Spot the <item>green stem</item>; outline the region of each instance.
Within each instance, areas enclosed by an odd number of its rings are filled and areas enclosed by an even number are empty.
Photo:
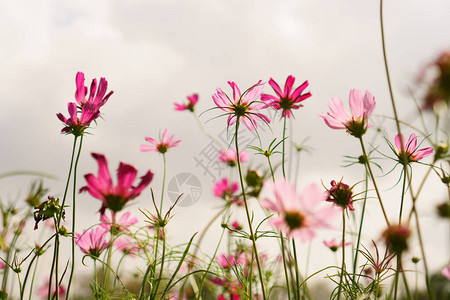
[[[270,157],[267,156],[269,167],[271,172],[271,176],[274,183],[275,182],[274,173],[270,158]]]
[[[112,258],[113,244],[115,239],[116,227],[116,214],[114,211],[112,214],[110,229],[111,241],[108,247],[106,268],[104,282],[104,289],[106,293],[108,293],[110,288],[111,278],[110,280],[111,274],[111,264]]]
[[[162,248],[163,246],[161,260],[161,264],[159,276],[157,280],[156,285],[154,290],[154,294],[152,299],[156,299],[157,292],[162,278],[164,268],[166,244],[166,239],[164,227],[162,229],[162,235],[163,243]]]
[[[265,289],[262,271],[258,254],[256,244],[256,238],[253,231],[252,224],[245,191],[244,182],[241,165],[240,160],[239,148],[238,139],[238,134],[240,119],[238,116],[236,122],[235,137],[235,141],[237,160],[238,167],[241,186],[242,193],[246,214],[247,220],[249,225],[250,235],[251,241],[252,239],[253,251],[254,251],[258,269],[259,276],[261,283],[262,295],[264,300],[266,299]]]
[[[296,246],[295,241],[296,240],[292,239],[292,243],[294,259],[295,275],[296,284],[295,285],[295,292],[294,290],[295,295],[295,299],[299,300],[300,298],[300,291],[299,284],[300,286],[299,279],[299,273],[298,262]]]
[[[94,258],[94,287],[95,299],[98,299],[98,284],[97,269],[96,258]]]
[[[164,161],[163,178],[162,187],[161,198],[159,210],[162,214],[162,210],[164,195],[165,189],[166,173],[167,165],[165,153],[163,153],[163,163]]]
[[[290,289],[290,285],[288,273],[286,257],[286,253],[283,233],[281,231],[280,233],[280,237],[283,263],[284,275],[285,273],[286,286],[288,295],[288,299],[291,299]]]
[[[399,225],[401,225],[402,219],[402,215],[404,200],[405,193],[406,181],[407,178],[406,173],[407,172],[406,170],[407,166],[404,166],[402,174],[403,178],[402,190],[401,197],[401,201],[399,215]]]
[[[345,263],[345,221],[345,211],[343,208],[342,213],[343,228],[342,237],[342,261],[340,278],[339,285],[338,293],[338,297],[337,299],[339,300],[341,296],[342,282],[344,273]]]
[[[283,131],[282,148],[282,173],[284,178],[286,178],[285,169],[285,155],[286,157],[285,148],[286,130],[286,115],[284,118],[283,127]]]
[[[400,270],[401,258],[401,254],[397,256],[397,266],[395,274],[394,289],[394,300],[396,300],[397,299],[398,283],[399,274]]]

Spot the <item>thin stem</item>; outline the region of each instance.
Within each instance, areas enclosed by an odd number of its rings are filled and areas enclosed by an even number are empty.
[[[77,155],[75,162],[74,168],[73,187],[73,196],[72,219],[72,227],[71,248],[72,254],[71,267],[68,285],[67,288],[66,298],[69,299],[71,285],[74,273],[75,261],[75,247],[76,213],[76,207],[77,177],[77,172],[78,164],[81,152],[83,140],[83,136],[81,136]],[[59,286],[56,287],[59,289]]]
[[[404,166],[402,174],[403,178],[402,190],[401,197],[401,201],[399,215],[399,225],[401,225],[402,220],[403,202],[404,204],[405,189],[407,176],[406,175],[406,170],[407,166]]]
[[[291,299],[290,289],[290,285],[288,273],[286,257],[286,250],[284,241],[284,237],[282,232],[280,232],[280,237],[283,263],[284,275],[285,273],[286,286],[288,295],[288,299]]]
[[[387,217],[383,203],[381,197],[378,187],[375,180],[375,176],[374,176],[370,165],[370,161],[366,151],[362,137],[359,138],[359,139],[363,153],[365,159],[366,165],[373,183],[379,202],[381,208],[386,222],[389,227],[390,225],[390,223]]]
[[[252,224],[245,191],[244,182],[241,165],[240,160],[239,148],[238,139],[238,134],[240,119],[238,116],[236,121],[235,138],[235,143],[238,167],[241,186],[242,193],[247,219],[249,225],[250,235],[251,241],[252,239],[253,251],[254,251],[258,269],[259,277],[260,277],[262,293],[263,299],[266,299],[265,288],[264,283],[263,276],[260,263],[256,245],[256,238],[253,231]]]
[[[285,155],[286,157],[285,148],[286,130],[286,116],[282,119],[284,119],[283,126],[283,131],[282,148],[282,173],[284,178],[286,178],[285,169]]]
[[[94,257],[94,287],[95,299],[98,299],[98,285],[97,268],[96,260]]]
[[[153,299],[156,299],[157,292],[162,278],[164,267],[165,257],[166,239],[164,227],[162,229],[162,234],[163,246],[162,244],[163,250],[162,248],[161,264],[160,271],[154,291],[154,295]],[[156,267],[156,264],[155,265]]]
[[[111,237],[111,241],[108,247],[107,258],[106,268],[104,282],[104,289],[107,294],[109,291],[111,281],[110,277],[111,273],[111,267],[112,253],[116,230],[116,213],[114,212],[112,213],[111,222],[110,233]]]
[[[163,201],[165,189],[166,173],[167,165],[165,153],[163,153],[164,168],[163,171],[163,179],[162,186],[161,199],[160,204],[159,211],[162,212]]]
[[[33,288],[33,286],[37,270],[38,263],[39,261],[39,256],[36,261],[35,267],[33,273],[30,287],[29,294],[29,299],[31,299]],[[24,279],[24,288],[26,283],[26,282]],[[23,294],[21,294],[21,299],[23,299]],[[28,275],[27,273],[26,275]]]
[[[339,285],[338,293],[338,297],[337,299],[339,300],[341,296],[342,283],[345,265],[345,223],[346,225],[345,218],[345,211],[346,210],[342,209],[342,220],[343,224],[342,239],[342,261],[340,278]]]
[[[401,254],[397,256],[397,266],[395,274],[394,289],[394,300],[398,299],[397,298],[398,284],[398,279],[400,270],[401,258]]]
[[[299,278],[299,274],[298,263],[297,253],[295,241],[296,240],[292,239],[292,243],[294,258],[294,265],[296,273],[295,274],[295,279],[296,281],[294,293],[295,293],[295,299],[299,300],[300,298]]]
[[[270,157],[267,156],[269,167],[271,172],[271,176],[274,183],[275,181],[275,180],[273,168],[271,162]]]
[[[200,120],[198,116],[194,111],[193,113],[194,117],[198,124],[201,129],[205,135],[209,138],[218,146],[223,150],[227,148],[218,140],[212,135],[208,132],[203,124]]]

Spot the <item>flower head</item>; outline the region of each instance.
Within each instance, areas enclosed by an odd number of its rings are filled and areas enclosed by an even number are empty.
[[[139,221],[136,217],[130,218],[130,212],[126,212],[120,217],[118,221],[114,222],[111,220],[109,218],[106,214],[102,214],[100,217],[100,226],[106,230],[109,231],[113,228],[116,234],[117,233],[127,231],[128,231],[130,226],[135,224]],[[112,218],[113,219],[115,219],[114,212],[111,212]]]
[[[284,232],[290,237],[300,237],[302,241],[307,242],[316,236],[315,229],[320,228],[330,228],[329,220],[336,214],[334,208],[330,206],[322,208],[318,207],[323,200],[324,196],[320,189],[315,183],[308,186],[299,194],[296,191],[295,186],[291,185],[284,179],[278,179],[276,183],[268,182],[266,184],[273,192],[275,196],[275,201],[265,197],[260,203],[266,208],[278,213],[278,216],[273,216],[270,222],[280,230]]]
[[[219,155],[218,159],[219,161],[227,164],[231,167],[236,166],[237,164],[237,153],[235,149],[229,148],[230,149],[223,150],[219,150]],[[244,151],[239,151],[239,156],[240,162],[246,162],[248,159],[248,153]]]
[[[323,242],[325,246],[329,248],[331,251],[336,252],[339,248],[343,246],[342,239],[339,243],[333,238],[332,240],[328,241],[324,240]],[[351,244],[350,242],[346,242],[345,245],[346,246],[350,245]]]
[[[341,182],[336,183],[336,181],[332,179],[331,184],[331,188],[325,192],[326,199],[325,200],[329,202],[333,202],[335,205],[340,207],[345,210],[347,208],[352,211],[354,211],[352,195],[353,195],[352,188],[345,184]]]
[[[382,235],[385,240],[387,246],[391,252],[400,255],[406,250],[408,249],[408,240],[411,235],[411,231],[408,227],[400,225],[390,225],[383,233]]]
[[[153,146],[147,145],[142,145],[141,144],[140,149],[142,152],[151,151],[159,152],[163,154],[167,152],[169,148],[177,146],[182,142],[180,140],[176,140],[176,136],[174,135],[173,135],[169,137],[169,133],[168,129],[165,129],[163,133],[162,137],[158,143],[155,139],[148,137],[144,137],[146,138],[144,139],[154,145]]]
[[[81,115],[78,117],[77,105],[73,102],[69,102],[68,105],[69,119],[60,113],[57,114],[57,117],[66,125],[60,132],[63,133],[72,134],[76,136],[80,136],[83,135],[86,128],[89,127],[90,123],[99,117],[100,113],[98,107],[94,104],[90,103],[86,103],[81,109]]]
[[[106,208],[115,213],[121,210],[127,202],[137,197],[145,187],[149,185],[154,175],[150,170],[145,175],[141,177],[141,180],[137,187],[132,186],[137,176],[137,169],[128,164],[121,162],[117,171],[117,185],[113,185],[110,173],[108,167],[106,158],[103,154],[92,153],[93,158],[97,161],[99,169],[97,178],[92,173],[84,175],[88,185],[80,189],[80,192],[87,191],[94,197],[102,201],[102,205],[100,212],[103,214]]]
[[[117,249],[126,254],[134,255],[135,254],[139,251],[139,244],[137,241],[126,235],[123,235],[118,238],[114,241],[114,245]]]
[[[187,97],[188,100],[181,104],[175,103],[174,102],[175,108],[175,110],[179,111],[188,110],[192,112],[194,111],[195,106],[198,101],[198,94],[194,94],[192,95]]]
[[[213,192],[216,197],[221,198],[231,203],[235,203],[239,205],[241,204],[240,198],[239,195],[235,194],[239,189],[238,182],[229,182],[227,178],[224,178],[220,181],[216,182],[214,187]]]
[[[375,99],[370,92],[366,91],[363,98],[361,91],[353,88],[350,92],[349,100],[350,108],[352,115],[348,114],[341,100],[337,97],[332,98],[329,102],[329,107],[332,113],[322,114],[318,115],[323,118],[326,124],[333,129],[346,129],[348,133],[358,138],[360,138],[367,130],[367,128],[373,125],[368,124],[368,120],[375,108],[376,104]]]
[[[233,100],[230,99],[220,88],[216,90],[216,94],[213,94],[212,98],[217,107],[225,111],[228,116],[227,125],[233,125],[238,119],[242,119],[242,120],[249,130],[256,130],[257,126],[256,121],[261,120],[266,123],[270,123],[270,119],[266,116],[264,114],[255,112],[266,107],[267,105],[257,100],[265,84],[260,81],[251,87],[242,94],[234,81],[228,81],[228,83],[233,90]]]
[[[90,93],[89,98],[86,98],[87,94],[87,88],[84,84],[85,78],[83,72],[78,72],[76,76],[76,84],[77,90],[76,88],[75,98],[79,106],[82,107],[88,103],[94,104],[98,109],[106,103],[109,98],[113,93],[113,91],[111,91],[105,96],[107,90],[108,84],[105,78],[101,78],[97,90],[97,80],[93,78],[90,88]]]
[[[83,234],[75,233],[76,239],[75,237],[75,242],[80,248],[83,253],[91,255],[95,257],[99,257],[102,251],[108,247],[109,245],[105,238],[107,231],[101,227],[97,227],[88,232],[89,231],[83,230]]]
[[[293,109],[297,109],[303,105],[299,103],[312,96],[310,93],[302,94],[302,92],[309,86],[308,81],[306,81],[298,87],[293,91],[293,86],[296,78],[291,75],[287,77],[286,82],[284,87],[284,91],[282,91],[278,84],[271,78],[269,81],[270,86],[272,87],[276,94],[276,96],[265,94],[261,94],[261,100],[265,102],[267,106],[271,106],[277,110],[282,110],[282,117],[290,118],[292,108]]]
[[[401,164],[406,165],[410,164],[412,162],[416,162],[432,154],[434,149],[431,147],[424,148],[422,149],[418,149],[417,144],[417,139],[416,134],[412,133],[409,138],[407,142],[403,135],[396,135],[395,140],[395,151],[399,161]],[[404,150],[406,146],[406,151]]]

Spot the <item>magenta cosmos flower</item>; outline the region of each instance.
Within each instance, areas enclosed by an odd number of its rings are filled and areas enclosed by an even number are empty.
[[[306,81],[294,90],[293,91],[293,86],[296,78],[291,75],[287,77],[286,82],[284,87],[284,91],[282,91],[279,85],[271,78],[269,81],[270,86],[272,87],[276,94],[276,96],[265,94],[261,94],[261,100],[267,104],[267,107],[270,106],[277,110],[282,110],[282,117],[290,118],[292,109],[297,109],[303,105],[299,103],[310,97],[311,97],[311,93],[301,94],[309,85],[308,81]]]
[[[353,88],[350,92],[349,100],[350,108],[352,115],[349,115],[342,102],[338,97],[333,97],[328,103],[331,113],[323,114],[318,115],[323,118],[326,124],[333,129],[346,129],[348,133],[358,138],[360,138],[367,130],[367,128],[373,125],[368,124],[368,120],[375,108],[376,104],[375,99],[370,92],[366,91],[364,97],[362,95],[362,91]]]
[[[237,182],[229,182],[227,178],[224,178],[220,181],[216,182],[214,187],[213,192],[216,197],[221,198],[226,200],[230,200],[230,199],[239,188]]]
[[[83,72],[78,72],[76,76],[76,84],[77,90],[76,88],[75,98],[79,106],[82,107],[87,103],[90,103],[95,105],[99,108],[105,104],[109,98],[109,97],[115,92],[111,91],[107,94],[106,94],[108,83],[105,78],[101,78],[97,89],[97,80],[93,78],[90,88],[90,94],[88,98],[86,98],[87,94],[87,88],[84,84],[85,78]]]
[[[333,179],[330,183],[332,187],[325,192],[325,200],[333,203],[344,210],[348,208],[349,210],[354,211],[355,209],[353,205],[353,200],[352,196],[353,196],[352,188],[348,185],[341,182],[337,182]]]
[[[225,111],[228,116],[227,125],[233,125],[238,119],[242,119],[242,120],[249,130],[256,130],[257,126],[256,121],[262,120],[266,123],[270,123],[270,119],[262,113],[255,112],[266,107],[266,104],[257,100],[264,86],[261,80],[259,82],[247,90],[242,95],[237,85],[232,81],[228,81],[228,83],[231,87],[233,91],[233,100],[230,99],[220,88],[216,90],[216,94],[213,94],[212,98],[217,107]]]
[[[121,211],[127,202],[137,197],[145,187],[149,186],[154,174],[149,170],[141,179],[140,183],[135,188],[133,185],[137,175],[137,170],[131,165],[121,162],[117,171],[117,185],[113,185],[106,158],[103,154],[92,153],[93,158],[97,161],[99,169],[97,178],[92,173],[84,175],[88,185],[81,188],[79,192],[88,191],[93,197],[102,201],[102,206],[100,210],[101,214],[104,214],[106,207],[114,213]]]
[[[106,214],[102,214],[100,217],[100,226],[106,230],[110,232],[112,227],[117,232],[115,233],[126,231],[128,231],[130,226],[135,225],[138,221],[139,220],[135,217],[130,218],[130,212],[127,212],[122,215],[119,219],[120,220],[114,220],[116,217],[114,212],[111,212],[112,218],[113,219],[109,219],[109,218]]]
[[[109,245],[105,238],[107,231],[101,227],[97,227],[88,232],[89,231],[83,230],[83,234],[75,233],[76,239],[75,237],[75,242],[80,248],[83,253],[91,255],[95,257],[99,257],[103,250],[105,250]]]
[[[297,194],[295,187],[287,182],[285,179],[278,179],[276,183],[270,182],[265,183],[273,192],[275,196],[275,201],[265,197],[261,203],[266,209],[270,209],[278,214],[270,219],[271,224],[292,238],[299,237],[304,243],[315,237],[315,229],[324,228],[330,228],[329,220],[335,215],[335,209],[331,206],[319,207],[320,203],[323,203],[324,195],[320,188],[315,184],[308,185],[300,194]]]
[[[154,145],[153,146],[147,145],[142,145],[141,144],[140,149],[142,152],[151,151],[159,152],[163,154],[167,152],[169,148],[177,146],[182,142],[180,140],[176,140],[176,136],[174,135],[173,135],[169,137],[169,133],[168,129],[165,129],[165,130],[162,137],[158,143],[155,139],[148,137],[144,137],[146,138],[144,139]]]
[[[407,165],[412,162],[417,162],[423,158],[428,156],[433,153],[434,149],[431,147],[424,148],[422,149],[418,149],[417,144],[417,138],[414,133],[409,136],[409,138],[407,142],[403,135],[396,135],[395,140],[395,151],[400,163],[404,165]],[[404,149],[406,146],[406,152]],[[403,143],[403,148],[401,147]]]
[[[190,96],[187,96],[187,101],[186,101],[183,103],[182,104],[174,103],[175,107],[175,110],[179,111],[188,110],[192,112],[194,111],[195,106],[198,101],[198,94],[194,94]]]
[[[81,114],[79,118],[78,116],[77,105],[72,102],[68,102],[69,119],[60,113],[57,114],[57,116],[66,126],[60,132],[63,133],[72,134],[76,136],[80,136],[84,134],[85,129],[89,127],[90,123],[99,117],[100,113],[97,106],[90,103],[86,103],[81,109]]]
[[[237,165],[237,153],[235,149],[229,148],[231,149],[221,150],[219,151],[219,155],[218,159],[219,161],[227,164],[232,167]],[[248,159],[248,153],[244,151],[239,151],[239,154],[240,162],[246,162]]]

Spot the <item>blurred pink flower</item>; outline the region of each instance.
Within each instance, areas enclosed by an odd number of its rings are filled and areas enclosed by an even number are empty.
[[[262,206],[279,214],[271,217],[270,223],[291,238],[300,237],[303,242],[309,241],[316,236],[315,229],[324,228],[331,228],[329,222],[334,216],[336,211],[332,206],[318,207],[324,200],[324,195],[320,188],[315,184],[310,184],[298,195],[295,188],[284,179],[278,179],[276,183],[270,182],[265,183],[273,192],[275,196],[275,201],[265,197],[261,202]]]
[[[5,263],[2,261],[0,261],[0,269],[5,269]]]
[[[175,140],[177,136],[173,135],[169,137],[169,133],[168,129],[165,129],[165,130],[162,137],[160,142],[159,143],[154,139],[149,137],[145,137],[145,140],[149,142],[155,146],[146,145],[142,145],[141,144],[140,149],[142,152],[149,151],[159,152],[163,154],[167,152],[169,148],[177,146],[182,142],[179,140]]]
[[[108,167],[106,157],[102,154],[92,153],[92,155],[97,162],[99,169],[97,178],[92,173],[84,175],[88,185],[81,188],[79,192],[88,191],[93,197],[102,201],[102,206],[100,210],[101,214],[104,214],[105,209],[108,208],[115,213],[123,209],[123,208],[127,202],[137,197],[145,187],[149,185],[152,180],[154,174],[149,170],[145,175],[141,177],[141,181],[136,188],[133,184],[137,175],[137,170],[131,165],[121,162],[117,171],[117,183],[114,187]]]
[[[332,240],[328,241],[324,240],[323,242],[325,246],[329,248],[331,251],[336,252],[341,246],[342,248],[342,239],[339,243],[333,238]],[[345,245],[346,246],[350,245],[352,243],[350,242],[346,242]]]
[[[48,279],[38,288],[37,293],[41,298],[46,298],[44,299],[51,298],[53,297],[48,297],[48,293],[49,281]],[[60,284],[58,293],[60,299],[65,299],[66,288],[61,285]],[[56,284],[53,280],[52,284],[53,284],[51,291],[52,295],[54,295],[56,291]]]
[[[243,227],[242,224],[237,221],[234,221],[232,224],[232,229],[237,230],[242,230]]]
[[[367,128],[373,125],[368,124],[368,120],[375,108],[376,104],[375,99],[370,92],[366,91],[363,98],[361,91],[353,88],[350,92],[349,100],[350,108],[352,115],[349,115],[342,102],[338,97],[333,97],[328,104],[332,114],[329,113],[325,114],[319,114],[319,116],[323,118],[326,124],[333,129],[346,129],[348,133],[358,138],[360,138],[366,132]]]
[[[236,149],[230,148],[229,149],[223,150],[219,150],[219,155],[218,159],[219,161],[227,164],[232,167],[237,165],[237,154]],[[239,154],[240,162],[246,162],[248,159],[248,153],[244,151],[239,151]]]
[[[115,220],[114,212],[112,212],[111,211],[112,219],[109,219],[109,218],[106,214],[102,214],[100,217],[100,226],[105,229],[105,230],[110,231],[113,226],[115,227],[116,233],[126,231],[128,231],[130,226],[135,224],[139,221],[136,217],[130,218],[130,212],[126,212],[113,224],[112,218],[113,220],[114,218]]]
[[[450,280],[450,263],[448,266],[444,268],[441,272],[441,274],[449,280]]]
[[[395,140],[395,147],[396,153],[399,159],[400,163],[404,164],[408,164],[412,162],[416,162],[432,154],[434,149],[431,147],[421,149],[417,149],[417,139],[416,134],[412,133],[409,138],[407,143],[402,133],[400,137],[400,135],[396,135]],[[401,140],[404,148],[406,146],[406,152],[401,146]]]
[[[228,178],[223,178],[222,180],[215,183],[214,189],[213,191],[215,196],[226,200],[229,201],[230,199],[236,191],[238,191],[239,187],[238,186],[238,182],[234,182],[232,183],[228,181]]]
[[[97,227],[88,232],[89,231],[83,230],[83,234],[75,233],[75,243],[79,246],[81,251],[86,254],[89,254],[95,257],[99,257],[102,251],[107,248],[110,244],[106,241],[105,237],[108,232],[104,229],[100,227]]]
[[[226,269],[233,268],[244,263],[245,263],[245,255],[246,254],[242,253],[238,256],[237,256],[222,254],[220,257],[216,259],[217,263],[223,268]]]
[[[76,104],[72,102],[68,103],[69,118],[67,118],[62,114],[58,112],[57,117],[66,125],[61,131],[61,133],[65,133],[69,134],[70,133],[76,136],[82,135],[87,127],[89,127],[90,123],[99,117],[100,113],[97,106],[91,103],[87,103],[82,107],[80,116],[78,119],[78,113]]]
[[[94,104],[98,109],[106,103],[106,102],[113,93],[113,91],[111,91],[105,96],[107,89],[108,83],[105,78],[101,78],[97,90],[97,80],[93,78],[91,85],[89,98],[86,98],[87,92],[87,88],[84,84],[85,79],[84,73],[78,72],[76,76],[76,84],[77,90],[76,88],[75,98],[79,106],[82,107],[88,103]]]
[[[114,241],[114,246],[119,250],[125,254],[134,255],[139,251],[139,243],[134,239],[129,236],[125,235],[122,235]]]
[[[283,110],[282,117],[290,118],[292,108],[293,109],[297,109],[303,106],[300,102],[312,96],[310,93],[302,94],[302,92],[309,86],[308,81],[306,81],[293,91],[293,86],[296,78],[291,75],[287,77],[286,82],[284,87],[284,91],[282,91],[278,84],[271,78],[269,81],[270,86],[272,87],[276,94],[276,96],[265,94],[261,94],[261,100],[265,102],[267,106],[271,106],[277,110]]]
[[[256,130],[257,126],[256,121],[261,120],[266,123],[270,123],[270,119],[262,113],[255,112],[266,107],[267,105],[257,100],[261,92],[264,87],[264,83],[261,81],[251,87],[242,94],[241,93],[237,85],[232,81],[227,81],[233,90],[233,100],[230,99],[220,88],[216,90],[216,94],[213,94],[212,98],[217,107],[226,112],[228,116],[227,125],[233,125],[240,117],[249,130]]]
[[[181,104],[175,103],[174,102],[175,108],[175,110],[179,111],[188,110],[192,112],[194,111],[195,106],[198,101],[198,93],[197,95],[196,93],[192,95],[187,97],[188,100]]]

